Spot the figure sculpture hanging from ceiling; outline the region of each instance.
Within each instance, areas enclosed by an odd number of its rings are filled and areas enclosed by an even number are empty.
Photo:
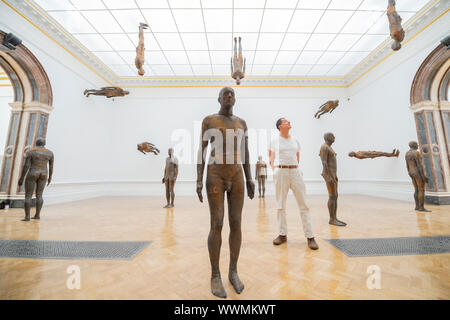
[[[144,37],[144,29],[146,29],[149,27],[148,24],[144,23],[140,23],[139,28],[139,40],[138,45],[136,48],[136,53],[135,64],[139,75],[142,76],[145,74],[145,69],[144,71],[143,67],[145,60],[144,56],[145,52]]]
[[[401,48],[401,43],[404,39],[405,33],[401,25],[402,19],[397,12],[395,8],[395,0],[389,0],[388,3],[387,14],[389,23],[390,35],[394,42],[391,47],[395,52]]]
[[[160,151],[156,148],[154,144],[147,142],[143,142],[137,145],[137,150],[145,154],[149,152],[151,152],[156,155],[158,155]]]
[[[235,36],[234,41],[234,54],[232,59],[231,60],[231,74],[232,78],[236,80],[236,84],[240,86],[240,82],[245,76],[245,68],[246,60],[243,56],[242,51],[241,37],[239,37],[239,49],[237,46],[237,39]]]
[[[333,112],[335,108],[337,108],[339,104],[339,100],[330,100],[328,101],[319,107],[319,110],[316,112],[315,117],[315,118],[319,119],[320,117],[321,116],[326,113],[332,113],[332,110]]]
[[[108,98],[121,97],[129,94],[129,91],[123,90],[122,88],[118,87],[102,87],[102,88],[98,90],[94,89],[85,89],[84,94],[87,98],[90,95],[104,96]]]
[[[375,151],[363,151],[353,152],[353,151],[349,153],[349,157],[354,157],[360,159],[365,159],[369,158],[371,159],[379,157],[398,157],[400,152],[398,149],[393,149],[392,153],[383,152]]]

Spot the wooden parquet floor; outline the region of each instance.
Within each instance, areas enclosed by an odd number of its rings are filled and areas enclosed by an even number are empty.
[[[229,230],[226,217],[222,234],[221,271],[228,299],[450,299],[450,254],[349,258],[323,240],[327,238],[357,238],[450,235],[450,206],[427,206],[433,213],[415,213],[412,203],[359,195],[344,195],[339,198],[338,217],[349,224],[346,228],[328,225],[327,196],[308,196],[319,251],[310,251],[303,236],[300,216],[294,198],[290,195],[287,202],[288,242],[278,247],[272,245],[273,238],[277,236],[275,198],[245,200],[243,215],[243,240],[238,267],[240,276],[245,285],[244,293],[236,294],[227,279],[229,258],[228,239]],[[0,239],[80,240],[93,241],[154,241],[132,261],[68,260],[0,258],[0,299],[216,299],[209,289],[210,267],[206,242],[209,230],[209,212],[207,202],[201,204],[196,197],[177,197],[174,210],[162,208],[165,203],[164,197],[105,197],[43,207],[41,221],[22,222],[23,209],[0,210]],[[81,289],[69,290],[66,285],[69,265],[79,265],[81,273]],[[377,265],[381,272],[381,288],[369,290],[366,285],[368,276],[367,267]]]

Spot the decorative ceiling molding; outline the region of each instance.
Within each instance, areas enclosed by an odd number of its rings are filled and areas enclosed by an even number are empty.
[[[235,86],[234,80],[223,76],[199,77],[139,77],[119,77],[106,65],[72,36],[57,22],[42,10],[31,0],[0,0],[27,20],[48,37],[54,41],[107,82],[116,86],[131,88],[162,87],[204,87]],[[394,53],[390,47],[392,40],[388,38],[375,49],[363,60],[358,64],[347,74],[343,77],[288,76],[284,77],[276,76],[247,76],[240,87],[349,87],[375,67]],[[448,1],[431,0],[425,7],[410,19],[404,27],[405,33],[405,39],[403,46],[449,11]]]

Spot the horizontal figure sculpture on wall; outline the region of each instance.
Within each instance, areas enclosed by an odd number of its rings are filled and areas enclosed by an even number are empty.
[[[319,110],[316,112],[315,117],[315,118],[319,119],[320,117],[321,116],[326,113],[331,113],[333,112],[335,108],[337,108],[339,104],[339,100],[330,100],[328,101],[319,107]]]
[[[151,152],[156,155],[158,155],[160,151],[156,148],[154,144],[147,142],[143,142],[137,145],[137,150],[145,154],[149,152]]]
[[[388,4],[387,13],[389,23],[390,35],[394,42],[391,47],[395,52],[401,48],[401,43],[404,39],[405,33],[401,25],[402,19],[398,14],[395,8],[395,0],[388,0]]]
[[[243,58],[241,41],[241,37],[239,37],[239,50],[237,47],[237,39],[235,36],[234,41],[234,55],[232,59],[231,60],[231,72],[232,78],[236,80],[236,84],[240,86],[240,82],[245,76],[246,59],[244,58]]]
[[[245,288],[238,275],[237,266],[241,244],[241,219],[244,200],[244,182],[243,169],[245,175],[247,190],[247,195],[252,200],[254,196],[255,186],[251,176],[248,145],[248,132],[246,122],[233,114],[233,107],[235,103],[235,94],[233,88],[225,87],[220,91],[218,100],[221,106],[219,112],[205,117],[202,122],[200,147],[198,152],[197,173],[197,192],[200,202],[203,202],[202,190],[203,186],[203,176],[207,146],[211,143],[211,151],[207,168],[206,189],[210,212],[210,230],[208,238],[208,247],[211,266],[211,291],[216,297],[226,298],[227,294],[223,286],[219,266],[220,252],[222,240],[221,234],[224,216],[224,202],[226,193],[228,208],[228,219],[230,228],[229,243],[230,249],[229,280],[238,294]]]
[[[398,149],[393,149],[392,153],[381,152],[377,151],[363,151],[353,152],[353,151],[349,153],[349,157],[354,157],[360,159],[364,159],[369,158],[371,159],[379,157],[398,157],[400,152]]]
[[[38,138],[36,141],[36,146],[27,151],[25,161],[18,184],[21,186],[25,180],[25,202],[24,206],[25,212],[25,218],[21,221],[30,221],[30,210],[32,202],[32,197],[34,191],[36,194],[36,212],[33,219],[40,219],[40,214],[43,204],[43,193],[46,183],[49,185],[52,178],[54,157],[53,152],[44,147],[46,143],[44,138]]]
[[[409,144],[410,150],[406,153],[405,157],[408,173],[412,180],[413,185],[415,190],[414,196],[415,202],[415,210],[423,212],[432,212],[424,208],[425,193],[425,186],[428,182],[428,177],[426,177],[424,168],[423,164],[423,160],[422,156],[418,150],[418,143],[415,141],[410,141]]]
[[[123,90],[122,88],[118,87],[102,87],[102,88],[98,90],[94,89],[85,89],[84,94],[87,98],[90,95],[104,96],[108,98],[119,97],[121,97],[129,94],[129,91]]]
[[[169,157],[166,158],[166,163],[164,172],[164,176],[161,183],[165,183],[166,191],[166,196],[167,204],[163,208],[174,208],[174,200],[175,196],[174,191],[174,187],[178,174],[178,162],[177,158],[173,154],[174,150],[171,147],[168,152]]]
[[[149,26],[145,23],[140,23],[139,28],[139,40],[138,45],[136,48],[136,52],[135,65],[138,70],[138,74],[142,77],[145,73],[145,69],[144,71],[143,67],[145,60],[145,54],[144,33],[144,29],[147,29]]]
[[[336,154],[331,146],[335,142],[335,137],[333,133],[329,132],[324,135],[325,143],[321,145],[320,153],[320,157],[322,162],[323,168],[322,175],[326,183],[327,188],[329,195],[328,206],[330,218],[329,223],[330,224],[338,226],[346,226],[346,223],[337,219],[337,211],[338,189],[337,167]]]
[[[255,176],[258,183],[259,198],[260,197],[265,197],[265,184],[267,177],[267,167],[266,163],[262,160],[262,156],[259,156],[256,165],[256,169]]]

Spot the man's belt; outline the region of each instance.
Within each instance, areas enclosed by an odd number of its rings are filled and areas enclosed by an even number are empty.
[[[279,165],[276,167],[280,168],[284,168],[293,169],[299,167],[296,165]]]

